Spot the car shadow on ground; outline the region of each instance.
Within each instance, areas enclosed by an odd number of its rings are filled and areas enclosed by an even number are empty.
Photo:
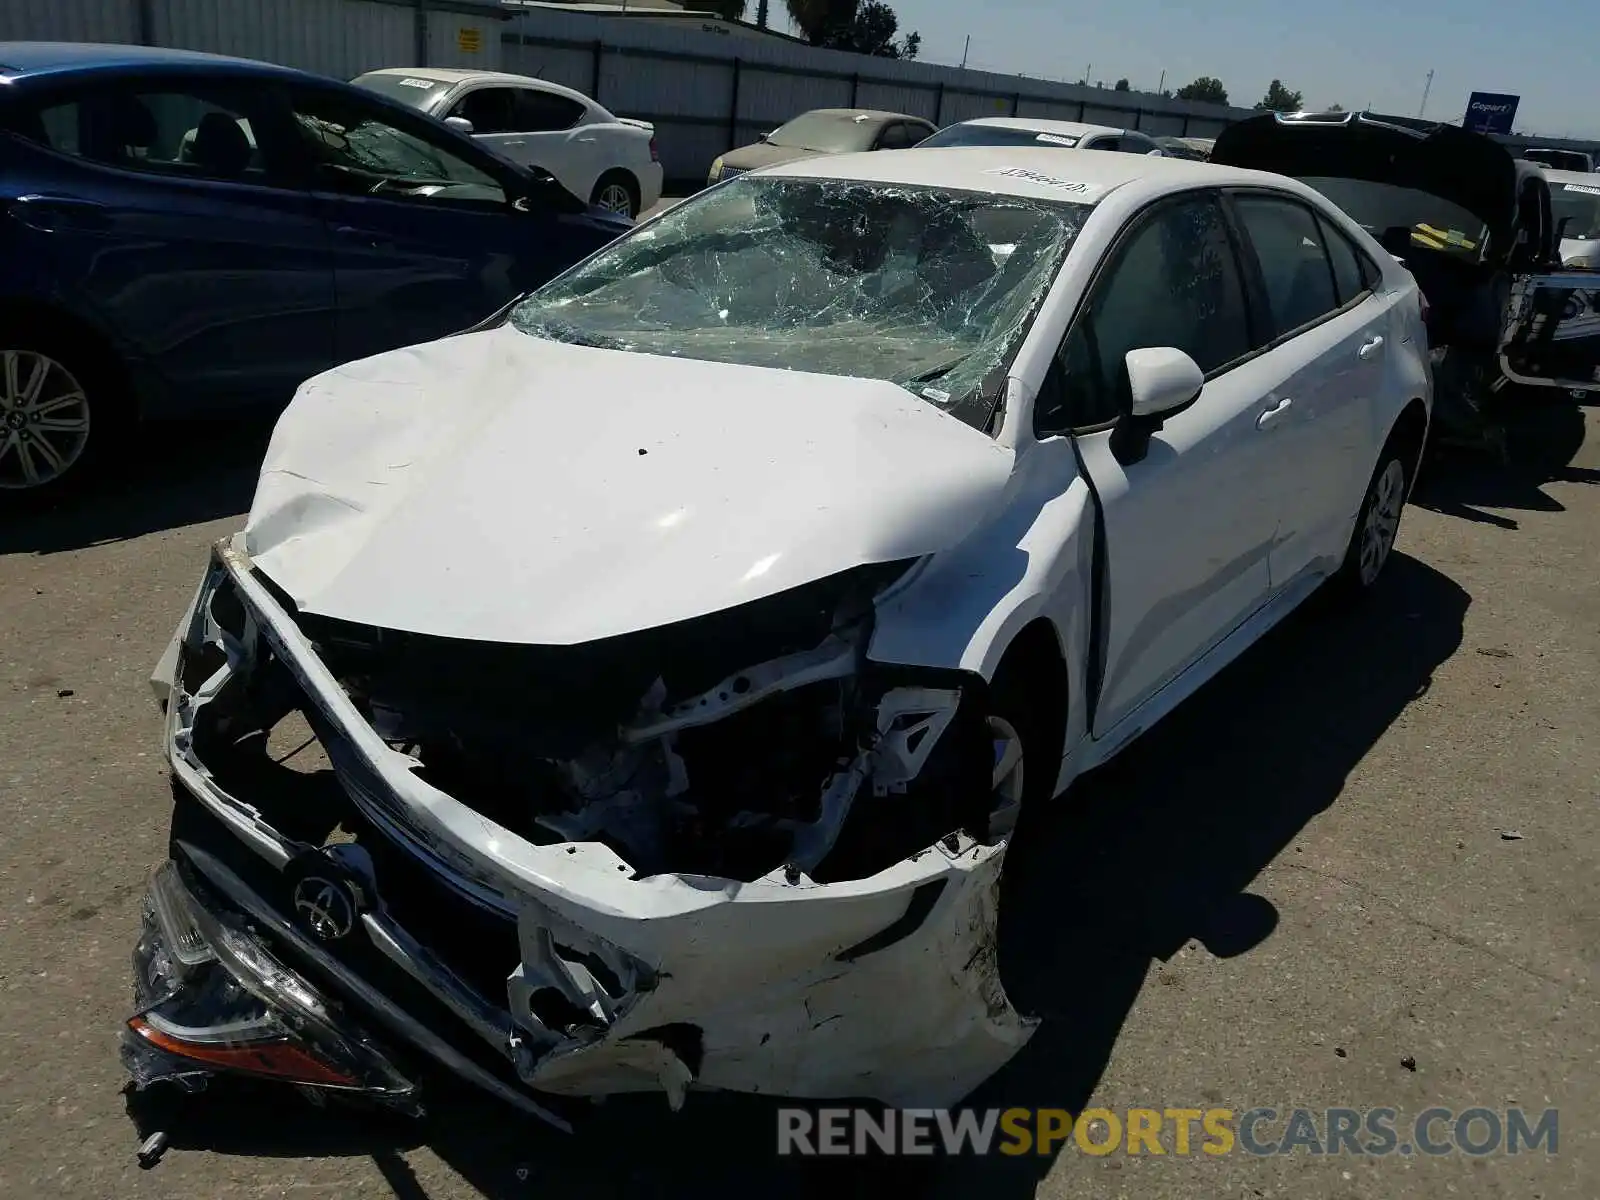
[[[20,553],[54,554],[239,514],[247,510],[275,419],[272,414],[254,414],[226,421],[151,423],[128,433],[126,451],[114,457],[102,474],[73,493],[48,503],[11,496],[0,513],[0,555]]]
[[[1499,410],[1506,434],[1505,460],[1488,453],[1436,448],[1428,457],[1411,501],[1420,507],[1445,515],[1513,530],[1519,527],[1517,518],[1490,509],[1535,512],[1564,512],[1564,506],[1542,489],[1551,482],[1600,483],[1600,469],[1575,464],[1585,447],[1588,410],[1593,404],[1573,400],[1567,393],[1551,389],[1519,388],[1502,395]]]
[[[1435,669],[1459,647],[1469,598],[1454,582],[1415,559],[1397,554],[1376,594],[1352,611],[1317,601],[1304,607],[1110,766],[1086,778],[1048,810],[1027,813],[1010,852],[1003,884],[1000,962],[1013,1003],[1042,1022],[1024,1051],[968,1101],[970,1107],[1038,1106],[1080,1111],[1093,1093],[1117,1038],[1153,967],[1193,940],[1222,957],[1249,952],[1274,932],[1278,915],[1269,901],[1247,890],[1254,878],[1339,796],[1347,776],[1407,705],[1428,690]],[[402,1152],[425,1144],[486,1197],[523,1197],[559,1187],[597,1196],[721,1198],[909,1195],[1032,1196],[1052,1158],[779,1159],[775,1100],[694,1094],[681,1114],[670,1115],[661,1097],[615,1098],[593,1110],[573,1137],[530,1125],[489,1099],[454,1089],[434,1096],[429,1116],[417,1122],[312,1108],[280,1090],[239,1086],[230,1099],[129,1097],[140,1135],[165,1127],[175,1148],[257,1156],[369,1155],[399,1200],[428,1196]]]

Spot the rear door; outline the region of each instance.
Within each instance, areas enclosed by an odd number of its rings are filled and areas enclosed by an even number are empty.
[[[295,130],[307,178],[334,245],[334,278],[338,308],[337,353],[343,362],[454,333],[484,318],[564,265],[549,215],[514,209],[515,172],[428,118],[394,110],[351,92],[302,87],[290,90]]]
[[[334,277],[328,235],[317,207],[286,163],[279,111],[268,94],[235,85],[230,77],[155,72],[107,83],[77,84],[42,94],[22,111],[20,133],[41,148],[39,170],[50,183],[12,205],[12,213],[45,258],[65,304],[85,307],[102,326],[116,332],[164,385],[153,408],[181,412],[287,399],[299,382],[332,364],[334,353]]]
[[[1387,377],[1390,298],[1376,296],[1368,282],[1377,269],[1361,265],[1358,250],[1300,199],[1274,192],[1238,191],[1229,200],[1254,262],[1257,293],[1270,323],[1259,369],[1271,375],[1270,406],[1258,421],[1274,447],[1268,465],[1281,506],[1271,559],[1272,587],[1278,591],[1309,571],[1330,569],[1342,554],[1371,468],[1371,429]]]
[[[1146,210],[1123,233],[1069,329],[1035,418],[1040,437],[1071,433],[1100,510],[1104,607],[1097,655],[1098,691],[1093,734],[1102,737],[1262,606],[1269,593],[1269,554],[1278,519],[1268,466],[1274,440],[1257,429],[1263,390],[1241,264],[1216,192],[1189,193]],[[1197,401],[1167,418],[1138,461],[1122,461],[1113,445],[1112,427],[1127,405],[1126,353],[1135,348],[1174,346],[1189,353],[1207,375]]]

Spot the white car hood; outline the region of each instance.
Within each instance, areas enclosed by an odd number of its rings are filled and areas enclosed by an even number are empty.
[[[889,383],[555,344],[504,326],[353,362],[306,382],[276,425],[244,534],[251,559],[306,612],[392,629],[507,643],[571,644],[670,623],[738,605],[859,565],[920,556],[956,543],[1000,500],[1013,456],[984,434]]]

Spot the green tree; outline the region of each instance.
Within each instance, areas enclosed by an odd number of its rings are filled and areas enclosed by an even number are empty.
[[[1326,111],[1335,113],[1346,111],[1343,106],[1337,103],[1333,103],[1327,107]]]
[[[1114,91],[1125,92],[1130,91],[1130,81],[1125,77],[1117,80],[1114,85]]]
[[[758,28],[767,29],[769,24],[769,0],[758,0],[758,5],[756,19],[756,24]]]
[[[881,0],[784,0],[790,17],[808,42],[816,46],[892,58],[914,58],[920,50],[920,34],[912,32],[901,43],[894,40],[898,29],[898,18],[893,9]]]
[[[1229,102],[1228,92],[1219,79],[1207,76],[1203,76],[1176,90],[1175,97],[1179,99],[1227,106]]]
[[[1279,79],[1274,78],[1270,83],[1265,95],[1255,108],[1259,110],[1278,112],[1294,112],[1302,110],[1303,96],[1301,92],[1288,90]]]

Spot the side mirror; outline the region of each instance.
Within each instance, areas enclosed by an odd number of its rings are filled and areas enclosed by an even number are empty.
[[[1131,393],[1130,415],[1140,418],[1160,418],[1186,406],[1197,397],[1204,384],[1203,372],[1188,354],[1176,347],[1136,349],[1128,352],[1125,358]]]
[[[450,116],[445,119],[444,123],[449,127],[465,134],[472,134],[474,130],[473,123],[468,119],[457,116]]]
[[[758,141],[762,143],[767,143],[769,140],[773,131],[770,131],[759,134]]]
[[[1163,427],[1164,419],[1184,409],[1198,397],[1204,385],[1204,374],[1188,354],[1174,347],[1132,349],[1125,357],[1130,393],[1129,410],[1112,431],[1111,448],[1118,461],[1126,465],[1140,461],[1145,457],[1151,435]]]

